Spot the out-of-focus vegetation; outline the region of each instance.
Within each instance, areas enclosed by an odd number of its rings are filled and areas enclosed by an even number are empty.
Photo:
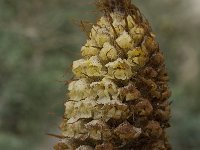
[[[75,24],[79,20],[89,20],[93,23],[98,15],[93,4],[94,0],[4,0],[0,0],[0,150],[20,150],[51,149],[53,141],[51,137],[44,135],[47,133],[59,133],[57,129],[64,110],[63,105],[67,88],[63,80],[70,79],[71,75],[71,62],[79,57],[80,46],[84,43],[85,36]],[[172,127],[169,131],[174,150],[198,150],[200,146],[200,103],[199,99],[200,93],[200,75],[199,71],[200,65],[199,59],[200,51],[199,40],[200,36],[199,32],[200,26],[199,15],[193,11],[195,1],[179,0],[142,0],[134,0],[145,16],[149,20],[166,57],[166,61],[171,79],[170,85],[173,92],[172,101]]]

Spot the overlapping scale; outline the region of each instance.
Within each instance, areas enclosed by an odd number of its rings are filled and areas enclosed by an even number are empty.
[[[120,149],[127,149],[141,150],[145,149],[152,150],[156,149],[171,150],[166,137],[165,129],[169,126],[168,122],[170,117],[170,111],[168,99],[171,94],[167,85],[168,77],[167,72],[165,68],[163,55],[160,51],[154,35],[147,21],[143,18],[138,9],[127,0],[123,1],[119,0],[120,6],[113,0],[105,0],[100,5],[105,8],[104,15],[92,27],[89,38],[86,43],[81,49],[82,58],[73,62],[72,71],[74,74],[74,80],[69,84],[68,91],[69,98],[65,104],[65,110],[64,119],[61,127],[63,135],[65,139],[55,146],[55,150],[64,150],[68,149],[75,150],[98,150],[105,149],[109,150]],[[125,4],[127,1],[127,7]]]

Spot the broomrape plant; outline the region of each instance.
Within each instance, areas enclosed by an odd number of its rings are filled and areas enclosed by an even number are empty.
[[[99,0],[97,3],[98,8],[103,12],[103,16],[92,27],[89,38],[81,49],[82,59],[73,62],[73,66],[74,80],[70,83],[68,88],[69,92],[69,98],[65,104],[65,110],[64,119],[61,125],[62,134],[63,136],[59,143],[55,146],[55,150],[119,150],[126,150],[130,149],[137,150],[169,150],[171,149],[166,136],[166,130],[169,126],[170,111],[168,99],[170,96],[169,88],[167,83],[168,77],[164,62],[163,55],[147,20],[144,19],[137,7],[132,4],[130,0]]]

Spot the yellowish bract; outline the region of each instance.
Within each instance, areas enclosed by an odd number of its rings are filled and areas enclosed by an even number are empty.
[[[118,53],[117,55],[117,51],[114,46],[113,47],[110,43],[106,42],[108,43],[104,43],[103,48],[101,50],[99,55],[102,60],[107,62],[108,61],[117,59]]]
[[[91,31],[90,38],[96,42],[98,47],[103,47],[103,44],[106,42],[110,42],[112,34],[111,36],[107,28],[101,28],[97,26],[93,26],[92,30]]]
[[[85,75],[93,77],[94,76],[102,76],[103,73],[102,68],[103,67],[101,63],[100,62],[99,58],[96,56],[91,57],[88,61],[87,59],[84,64],[85,68],[84,72],[85,74]]]
[[[87,98],[90,94],[90,89],[88,80],[86,78],[82,78],[82,79],[76,81],[72,81],[69,85],[68,89],[69,91],[69,99],[72,100],[77,101]]]
[[[81,59],[77,61],[74,61],[73,64],[73,73],[78,77],[85,77],[89,76],[91,77],[95,76],[95,77],[99,76],[103,76],[101,75],[105,72],[102,71],[102,67],[103,67],[101,63],[100,62],[99,58],[97,56],[93,56],[88,59],[84,60],[85,59]]]
[[[127,55],[128,53],[128,62],[131,63],[134,67],[134,65],[138,65],[143,66],[145,63],[147,59],[148,55],[148,53],[144,50],[143,49],[138,47],[139,48],[136,48],[132,50],[128,51]]]
[[[108,75],[113,78],[115,79],[119,79],[123,80],[130,79],[133,74],[132,71],[131,67],[128,61],[125,59],[122,60],[121,58],[118,58],[116,61],[108,63],[109,64],[106,64],[107,69],[108,67]]]
[[[97,25],[102,26],[100,27],[108,28],[110,25],[108,18],[103,16],[104,17],[101,17],[97,23]]]
[[[97,96],[98,96],[98,99],[97,99],[99,103],[101,100],[101,103],[109,102],[110,100],[115,99],[116,99],[118,93],[118,89],[117,86],[111,79],[107,78],[103,78],[102,81],[98,82],[94,82],[90,85],[92,90],[92,92],[90,93],[92,93]]]
[[[82,56],[89,58],[89,57],[97,55],[99,52],[99,48],[97,48],[97,46],[95,42],[96,41],[91,40],[87,40],[87,43],[85,44],[86,45],[81,48],[81,52]]]
[[[136,26],[136,25],[135,21],[134,21],[132,16],[128,15],[127,18],[128,25],[129,29],[131,29]]]
[[[137,44],[139,44],[142,40],[144,36],[145,33],[144,28],[137,26],[136,26],[130,30],[130,34],[133,40],[134,40],[134,44],[136,44],[133,46],[137,46]]]
[[[125,31],[116,39],[117,44],[121,47],[119,48],[122,48],[126,50],[127,49],[131,49],[133,46],[134,42],[129,34]]]
[[[81,60],[74,61],[72,66],[72,70],[74,74],[78,77],[84,77],[84,68],[85,60],[83,59],[79,59]]]

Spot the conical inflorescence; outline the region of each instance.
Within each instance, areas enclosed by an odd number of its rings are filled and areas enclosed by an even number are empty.
[[[89,38],[86,43],[81,49],[82,59],[73,62],[73,66],[74,80],[70,83],[68,88],[69,92],[69,98],[65,104],[65,110],[64,119],[61,128],[63,136],[62,140],[55,146],[56,150],[131,150],[169,150],[171,149],[166,136],[166,130],[169,126],[170,111],[168,99],[170,95],[168,84],[168,77],[164,62],[163,55],[147,21],[142,16],[138,8],[131,4],[130,0],[99,0],[98,7],[104,14],[93,26],[90,33]]]

